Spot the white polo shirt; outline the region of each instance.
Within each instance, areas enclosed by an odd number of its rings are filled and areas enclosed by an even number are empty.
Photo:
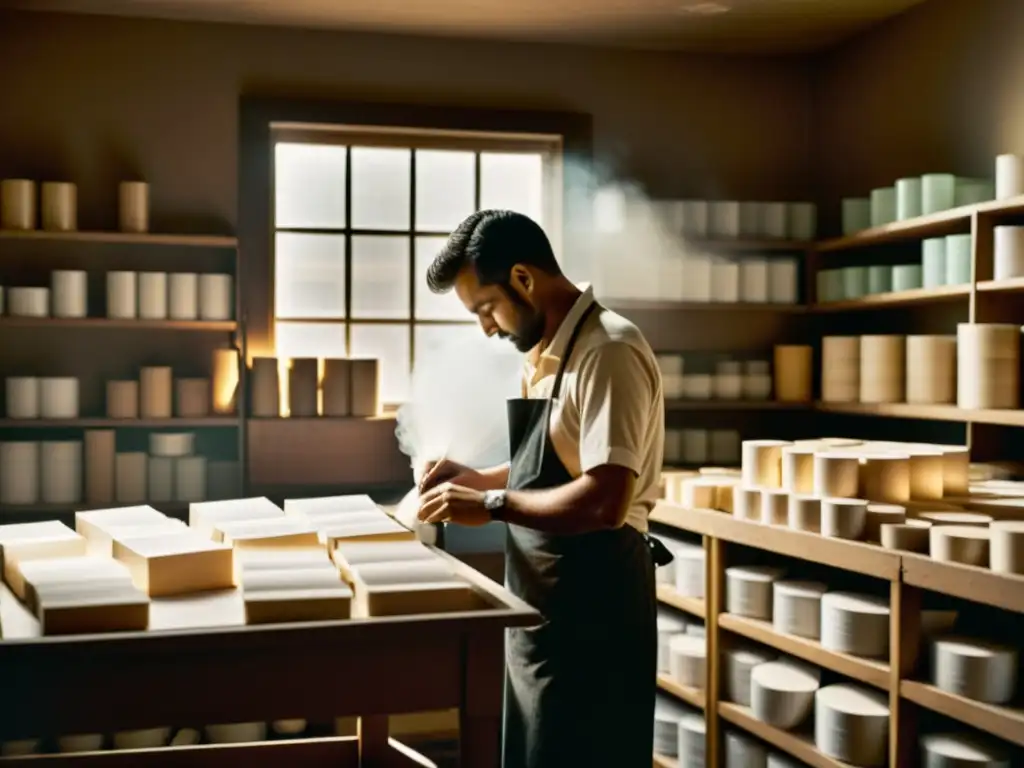
[[[553,448],[568,472],[575,478],[598,466],[610,464],[626,467],[638,476],[625,522],[643,533],[648,531],[648,515],[658,497],[664,445],[664,400],[660,370],[653,352],[640,331],[630,321],[600,306],[585,321],[565,370],[560,394],[553,404],[550,431]],[[573,330],[586,310],[594,301],[592,288],[585,284],[579,287],[583,292],[562,323],[549,346],[538,355],[535,366],[528,358],[524,374],[524,395],[531,398],[550,397],[560,362]]]

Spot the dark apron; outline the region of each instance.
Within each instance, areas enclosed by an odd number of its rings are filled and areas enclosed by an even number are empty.
[[[544,621],[537,627],[509,630],[506,651],[507,668],[503,768],[646,768],[652,761],[657,654],[654,563],[648,538],[627,524],[617,529],[576,535],[554,535],[510,524],[506,558],[507,588],[541,612]],[[566,484],[574,480],[555,453],[548,434],[553,399],[560,394],[563,373],[584,323],[596,307],[596,303],[581,317],[563,353],[550,399],[510,399],[508,405],[511,458],[508,489],[545,489]]]

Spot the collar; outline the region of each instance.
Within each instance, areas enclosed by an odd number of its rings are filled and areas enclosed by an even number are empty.
[[[558,367],[573,332],[586,310],[593,304],[595,300],[592,286],[588,283],[583,283],[576,285],[581,293],[559,326],[550,344],[538,355],[535,366],[531,364],[528,357],[525,363],[525,379],[530,385],[535,384],[545,371]]]

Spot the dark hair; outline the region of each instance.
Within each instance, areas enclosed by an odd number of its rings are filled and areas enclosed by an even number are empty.
[[[506,210],[482,210],[469,216],[452,232],[445,246],[435,257],[427,271],[427,285],[433,293],[444,293],[451,290],[460,271],[467,266],[473,266],[481,284],[507,285],[514,264],[531,265],[553,276],[561,273],[550,243],[542,228],[526,215]]]

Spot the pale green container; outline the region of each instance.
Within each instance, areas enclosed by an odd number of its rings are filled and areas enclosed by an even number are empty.
[[[917,264],[909,264],[907,265],[897,265],[892,267],[892,290],[895,292],[905,291],[918,289],[922,287],[923,273],[922,266]]]
[[[953,208],[955,204],[955,196],[956,178],[951,174],[927,174],[922,177],[922,213],[926,215],[943,211]]]
[[[869,294],[887,293],[892,291],[892,267],[885,265],[874,265],[868,267],[868,284],[867,289]]]
[[[945,285],[965,285],[970,283],[971,279],[972,247],[972,236],[968,234],[949,235],[945,239],[946,262]]]
[[[945,284],[947,259],[946,252],[946,238],[933,238],[922,241],[922,270],[923,276],[922,281],[923,287],[928,288],[937,287]]]
[[[902,221],[920,216],[922,208],[922,181],[920,177],[899,179],[896,183],[896,220]]]
[[[817,299],[819,303],[825,302],[838,301],[843,298],[843,271],[839,269],[831,269],[819,272],[817,276],[817,283],[818,295]]]
[[[895,187],[872,189],[870,201],[870,218],[872,227],[882,226],[894,222],[896,218],[896,191]]]
[[[852,235],[870,227],[871,223],[871,205],[870,200],[863,198],[847,198],[842,201],[842,230],[844,235]]]
[[[855,266],[853,267],[847,267],[842,270],[843,290],[843,298],[849,300],[858,299],[864,296],[867,292],[868,283],[867,276],[867,267],[861,266]]]
[[[955,184],[955,207],[977,204],[990,201],[995,198],[995,188],[994,183],[986,179],[981,179],[957,177]]]

